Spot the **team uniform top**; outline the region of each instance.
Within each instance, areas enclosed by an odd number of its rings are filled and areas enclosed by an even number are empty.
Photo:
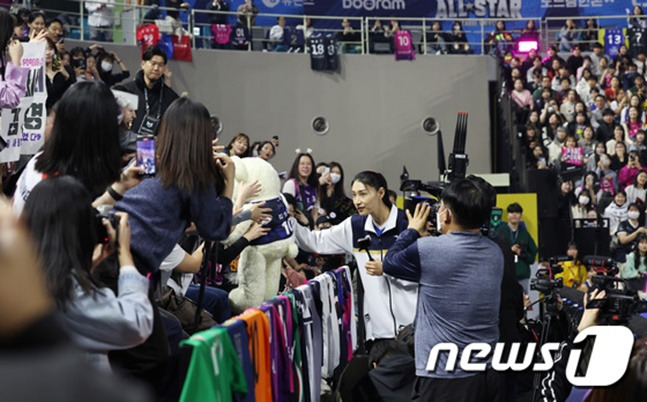
[[[354,215],[334,227],[321,231],[311,231],[296,223],[294,224],[295,236],[298,246],[306,251],[328,254],[352,253],[356,259],[365,293],[363,303],[366,340],[394,338],[403,327],[412,323],[415,315],[418,287],[416,283],[395,278],[389,275],[375,276],[369,275],[365,268],[368,257],[366,251],[359,250],[359,240],[368,235],[372,241],[369,250],[374,259],[383,260],[388,250],[395,242],[398,235],[407,228],[408,222],[403,212],[392,205],[389,217],[383,227],[377,227],[371,216]]]

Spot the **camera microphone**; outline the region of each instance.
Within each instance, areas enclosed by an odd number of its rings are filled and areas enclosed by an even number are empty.
[[[558,262],[573,261],[573,257],[571,256],[554,256],[556,257],[552,257],[548,260],[552,263]]]
[[[583,264],[589,266],[599,266],[604,267],[613,266],[614,262],[612,258],[611,257],[599,256],[585,256],[583,259]]]
[[[360,250],[362,251],[366,251],[367,254],[370,262],[375,260],[373,258],[369,251],[369,248],[371,244],[371,239],[370,235],[366,235],[366,236],[358,240],[358,245]]]

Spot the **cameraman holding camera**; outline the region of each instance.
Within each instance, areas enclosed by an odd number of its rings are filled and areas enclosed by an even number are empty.
[[[419,293],[415,325],[416,382],[411,400],[426,401],[500,399],[502,391],[501,375],[490,369],[485,372],[466,372],[459,368],[451,372],[446,371],[447,355],[440,353],[435,371],[427,371],[426,366],[432,348],[439,343],[453,343],[462,351],[469,343],[480,342],[494,345],[499,339],[498,321],[504,260],[501,250],[495,243],[481,234],[481,227],[489,218],[492,206],[491,198],[475,183],[468,179],[457,179],[447,186],[441,197],[440,207],[436,215],[438,229],[444,236],[420,238],[430,212],[430,206],[426,204],[417,205],[413,215],[408,211],[409,225],[385,256],[383,270],[385,274],[419,283]],[[489,364],[490,358],[479,362]]]

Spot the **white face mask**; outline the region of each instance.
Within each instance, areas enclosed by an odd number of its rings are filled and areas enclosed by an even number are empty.
[[[580,196],[579,199],[579,203],[582,205],[586,205],[588,204],[590,200],[589,198],[584,196]]]
[[[112,71],[113,65],[112,63],[104,61],[101,62],[101,67],[103,71]]]
[[[639,217],[639,212],[635,211],[631,211],[627,213],[627,217],[632,220],[637,220]]]
[[[259,152],[256,150],[255,150],[252,152],[253,156],[253,157],[257,157],[259,156]]]
[[[334,173],[330,173],[330,176],[332,184],[334,184],[338,183],[341,179],[341,174]]]

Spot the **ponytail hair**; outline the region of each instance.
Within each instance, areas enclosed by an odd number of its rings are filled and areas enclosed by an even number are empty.
[[[365,185],[374,188],[377,192],[380,188],[384,188],[384,194],[382,198],[382,202],[390,209],[392,205],[388,197],[388,186],[386,180],[383,175],[377,172],[371,171],[362,171],[356,175],[351,184],[357,181]]]

